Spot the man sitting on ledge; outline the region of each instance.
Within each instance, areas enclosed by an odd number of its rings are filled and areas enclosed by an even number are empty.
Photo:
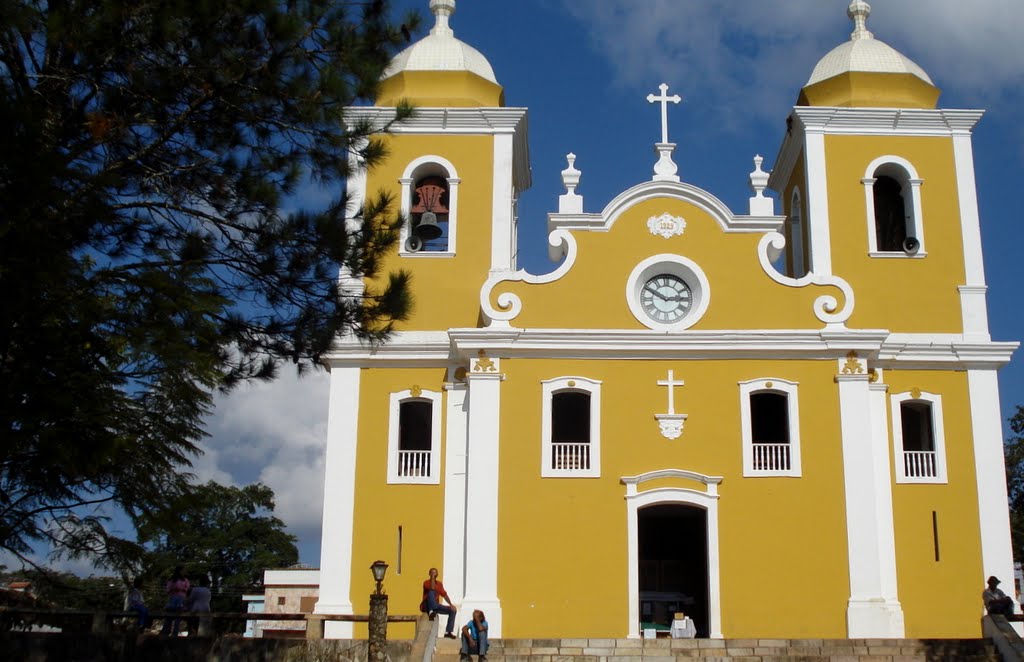
[[[1006,616],[1007,620],[1018,621],[1024,620],[1024,615],[1013,615],[1013,600],[997,587],[1001,582],[996,576],[990,576],[987,581],[988,587],[983,592],[983,601],[989,615],[1001,615]]]

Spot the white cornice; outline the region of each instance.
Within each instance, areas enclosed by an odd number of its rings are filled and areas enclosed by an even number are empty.
[[[796,106],[789,117],[789,128],[778,153],[768,186],[778,192],[789,179],[803,144],[803,133],[822,133],[827,135],[918,136],[950,137],[957,135],[969,135],[984,113],[982,110],[819,107]]]
[[[645,330],[591,330],[569,329],[464,328],[438,332],[398,332],[388,344],[372,347],[356,342],[339,342],[325,361],[329,365],[442,366],[466,361],[482,349],[494,356],[505,358],[597,359],[610,360],[633,359],[696,359],[821,360],[842,358],[851,350],[879,367],[898,369],[942,369],[976,367],[998,368],[1007,363],[1018,346],[1017,342],[965,342],[961,336],[952,334],[892,334],[885,330],[760,330],[692,331],[668,333]]]
[[[464,108],[436,107],[415,108],[412,117],[389,126],[390,133],[407,135],[428,134],[490,135],[504,133],[514,134],[514,176],[516,189],[521,192],[526,190],[533,184],[529,165],[528,122],[527,109],[512,107],[468,107]],[[347,107],[344,111],[345,123],[350,126],[357,122],[369,121],[375,128],[382,129],[395,118],[396,109],[392,107]]]

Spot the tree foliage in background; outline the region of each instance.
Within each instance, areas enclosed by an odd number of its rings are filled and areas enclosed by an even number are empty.
[[[259,483],[240,488],[210,482],[176,499],[163,510],[147,513],[139,522],[139,540],[147,550],[142,572],[148,586],[154,579],[165,582],[176,565],[183,565],[190,581],[196,585],[200,576],[206,575],[211,581],[213,611],[245,611],[241,598],[242,594],[262,590],[263,570],[270,568],[284,568],[297,564],[298,556],[295,537],[284,531],[284,523],[273,515],[274,495],[271,489]]]
[[[159,510],[188,490],[187,466],[196,452],[213,389],[274,376],[282,360],[304,368],[315,364],[342,330],[378,342],[409,312],[405,273],[379,274],[380,258],[397,241],[398,215],[387,196],[373,196],[359,209],[349,209],[342,182],[350,173],[349,154],[356,151],[371,167],[386,155],[371,126],[343,126],[342,107],[371,101],[384,66],[418,23],[411,15],[401,27],[391,22],[388,0],[0,0],[0,388],[0,549],[26,556],[37,542],[78,553],[133,554],[139,550],[114,536],[93,506],[114,504],[136,521],[150,506]],[[341,294],[337,277],[339,265],[352,274],[378,278],[364,297]]]
[[[1007,484],[1009,501],[1013,556],[1017,560],[1024,560],[1024,407],[1018,405],[1014,414],[1009,420],[1010,426],[1014,435],[1009,438],[1004,445]]]

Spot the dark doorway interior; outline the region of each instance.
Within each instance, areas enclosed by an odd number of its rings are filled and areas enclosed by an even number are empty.
[[[683,612],[693,620],[698,637],[707,637],[709,632],[708,603],[707,515],[705,510],[694,506],[668,504],[645,507],[638,511],[638,538],[640,609],[641,622],[669,626],[675,612]]]

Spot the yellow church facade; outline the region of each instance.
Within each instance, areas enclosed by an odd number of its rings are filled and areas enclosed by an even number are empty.
[[[562,175],[566,190],[547,220],[553,271],[536,276],[517,269],[517,198],[531,185],[526,109],[504,107],[502,90],[483,54],[455,38],[449,23],[455,0],[430,0],[436,27],[393,61],[375,107],[349,109],[348,121],[388,122],[402,97],[419,109],[387,137],[388,162],[348,183],[351,194],[388,190],[409,221],[385,269],[411,272],[415,312],[386,345],[372,347],[341,337],[332,355],[319,613],[359,613],[373,585],[368,566],[379,558],[391,565],[386,583],[392,613],[415,612],[427,570],[436,566],[464,622],[473,608],[485,610],[494,638],[635,637],[684,611],[702,638],[978,637],[985,576],[1013,576],[996,374],[1018,345],[989,338],[971,137],[981,111],[938,109],[938,91],[921,69],[867,31],[868,3],[852,2],[853,36],[820,61],[798,99],[770,174],[755,159],[749,208],[740,213],[676,175],[668,118],[677,99],[665,84],[647,99],[662,110],[662,137],[652,171],[597,211],[586,211],[572,154]],[[358,274],[342,274],[349,292],[358,296],[364,284]],[[331,623],[328,636],[352,636],[352,625]]]

